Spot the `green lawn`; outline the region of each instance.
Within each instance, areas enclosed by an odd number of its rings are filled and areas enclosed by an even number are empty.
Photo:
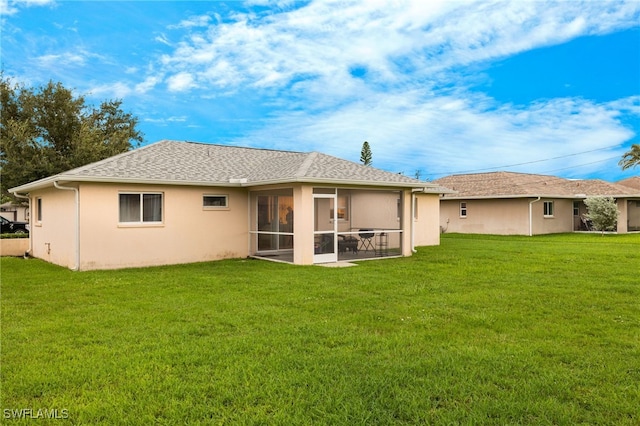
[[[420,248],[414,257],[363,262],[352,268],[301,267],[255,260],[239,260],[117,271],[73,272],[35,260],[2,258],[1,317],[1,395],[2,421],[19,413],[33,417],[53,412],[75,424],[496,424],[640,424],[640,235],[560,235],[533,237],[462,236],[444,234],[441,246]],[[30,418],[16,423],[48,424]]]

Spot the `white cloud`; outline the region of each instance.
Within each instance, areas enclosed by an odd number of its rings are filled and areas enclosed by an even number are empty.
[[[237,14],[235,22],[217,23],[205,32],[189,34],[171,54],[163,56],[163,63],[172,71],[185,71],[214,86],[246,84],[258,87],[282,87],[301,78],[331,80],[339,87],[352,78],[348,71],[351,66],[360,66],[367,70],[370,84],[395,84],[416,76],[427,79],[454,67],[506,56],[541,46],[559,43],[581,35],[604,33],[614,28],[636,25],[640,14],[640,3],[575,2],[501,1],[430,2],[416,1],[387,2],[383,1],[329,1],[312,2],[297,9],[267,15]],[[220,68],[219,62],[224,62],[227,66]],[[229,71],[236,77],[229,80]]]
[[[201,15],[199,16],[193,16],[188,19],[184,20],[177,24],[168,26],[169,29],[179,29],[199,27],[206,27],[212,19],[211,16],[205,15]]]
[[[8,16],[13,15],[19,12],[19,7],[26,7],[39,6],[54,5],[56,4],[55,0],[0,0],[0,15]]]
[[[502,168],[524,163],[528,164],[507,169],[531,172],[544,172],[588,163],[622,155],[624,149],[617,147],[634,134],[619,121],[618,102],[632,103],[639,101],[631,99],[600,105],[584,100],[558,99],[521,109],[510,106],[497,106],[494,101],[483,96],[460,93],[449,96],[430,97],[420,90],[386,95],[375,94],[337,109],[316,114],[302,112],[285,114],[266,123],[264,128],[237,140],[238,144],[263,146],[271,144],[274,148],[295,150],[302,146],[358,162],[361,144],[366,139],[372,146],[374,166],[384,164],[388,170],[412,175],[418,168],[434,179],[446,174],[489,168]],[[599,151],[554,160],[550,158],[591,151]]]
[[[40,56],[35,59],[39,66],[48,68],[54,66],[58,67],[61,66],[82,66],[86,63],[87,57],[86,53],[80,52],[67,52],[59,54],[49,54]]]
[[[95,86],[89,90],[90,94],[95,97],[104,97],[112,99],[112,98],[123,99],[132,93],[132,90],[128,84],[123,82],[117,82],[110,84],[106,84]]]
[[[149,76],[142,82],[136,85],[134,89],[136,93],[141,94],[147,93],[157,86],[162,80],[162,78],[158,76]]]
[[[634,135],[620,120],[621,111],[639,116],[640,101],[633,97],[601,105],[581,99],[557,99],[522,107],[499,104],[484,95],[470,95],[460,83],[462,68],[540,47],[563,43],[579,36],[600,34],[637,25],[640,15],[640,2],[543,1],[346,1],[314,1],[292,9],[296,3],[283,2],[280,10],[271,8],[269,14],[237,13],[232,22],[218,22],[204,30],[196,31],[206,19],[176,25],[192,30],[171,52],[161,57],[160,66],[169,77],[166,81],[170,92],[185,92],[197,87],[200,96],[249,87],[268,94],[273,111],[261,128],[235,142],[293,150],[303,146],[357,161],[362,142],[367,139],[372,145],[375,161],[397,171],[412,174],[407,165],[435,174],[477,169],[479,164],[495,167],[531,162],[525,170],[542,172],[562,167],[584,164],[624,152],[619,148],[609,148],[623,143]],[[594,153],[547,161],[537,161],[606,147]],[[436,88],[443,86],[458,86],[456,92],[444,94]]]
[[[169,91],[174,92],[183,92],[188,90],[194,86],[194,79],[192,75],[186,72],[180,72],[167,78],[167,84]]]

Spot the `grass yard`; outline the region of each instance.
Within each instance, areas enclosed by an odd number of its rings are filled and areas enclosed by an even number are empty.
[[[1,401],[3,421],[28,416],[15,424],[47,424],[48,420],[32,418],[54,414],[67,419],[50,421],[56,424],[346,424],[590,424],[640,425],[640,235],[560,235],[529,237],[444,235],[440,247],[422,247],[414,257],[363,262],[352,268],[303,267],[255,260],[238,260],[118,271],[74,272],[36,260],[1,259]]]

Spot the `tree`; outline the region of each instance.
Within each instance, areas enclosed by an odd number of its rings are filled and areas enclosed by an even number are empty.
[[[593,228],[598,231],[611,231],[616,229],[617,222],[619,214],[615,200],[611,197],[587,197],[584,202],[589,212],[584,216],[588,219],[591,220]]]
[[[624,154],[622,158],[618,163],[621,167],[623,171],[624,170],[640,165],[640,144],[633,144],[631,148],[628,152]]]
[[[75,96],[60,83],[49,82],[46,86],[31,88],[16,85],[0,74],[0,170],[2,174],[2,200],[11,199],[7,189],[103,159],[128,150],[143,141],[143,134],[136,129],[138,119],[121,109],[122,102],[118,100],[105,101],[97,108],[86,104],[84,96]]]
[[[372,154],[369,143],[365,140],[362,146],[360,160],[364,165],[369,166],[372,164]]]

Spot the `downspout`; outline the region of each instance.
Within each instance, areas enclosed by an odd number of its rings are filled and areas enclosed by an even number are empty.
[[[80,266],[80,245],[79,222],[79,192],[78,188],[72,187],[66,187],[59,184],[58,181],[54,181],[54,185],[57,189],[64,190],[70,190],[75,192],[75,203],[76,207],[75,224],[75,266],[71,269],[75,271],[79,270]]]
[[[532,215],[532,204],[541,200],[541,198],[539,195],[536,200],[531,201],[529,204],[529,236],[533,236],[533,232]]]
[[[31,220],[29,220],[30,224],[28,225],[30,226],[29,233],[29,247],[27,251],[26,253],[25,251],[25,258],[31,254],[32,250],[32,237]],[[17,193],[13,193],[13,194],[16,198],[27,199],[28,201],[28,210],[31,218],[31,197],[27,195],[21,195]]]

